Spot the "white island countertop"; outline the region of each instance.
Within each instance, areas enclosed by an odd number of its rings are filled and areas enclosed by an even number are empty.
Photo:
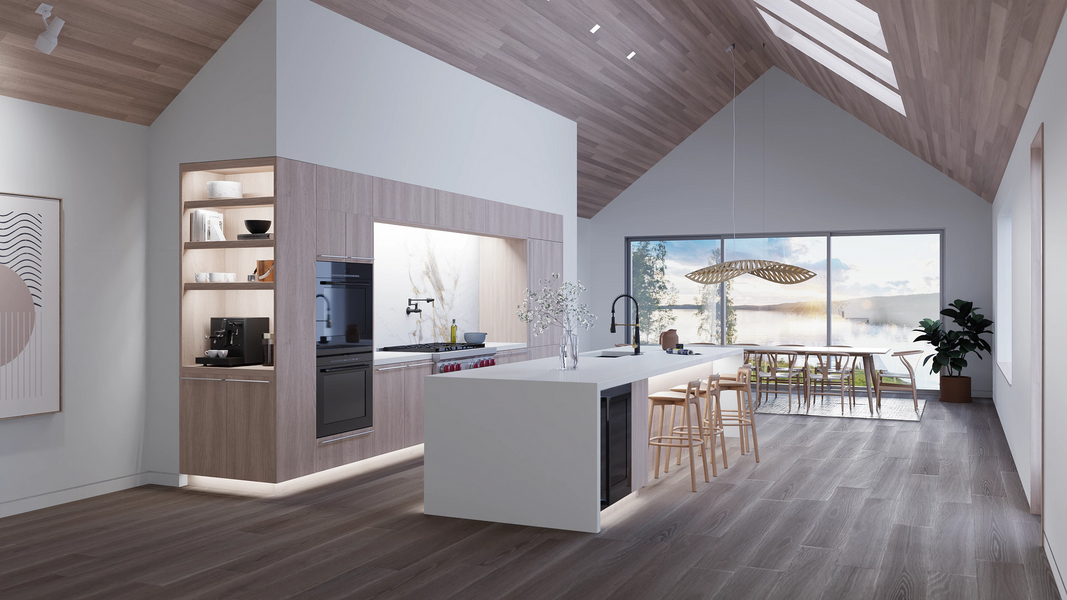
[[[602,506],[601,445],[603,419],[601,394],[620,386],[630,387],[611,392],[616,399],[630,393],[629,414],[622,425],[617,419],[614,430],[629,438],[627,462],[629,495],[646,484],[648,477],[648,378],[659,376],[683,385],[695,369],[705,378],[720,360],[741,355],[741,347],[701,346],[697,355],[668,354],[657,346],[642,346],[642,354],[607,358],[597,351],[580,354],[577,370],[560,371],[557,357],[427,376],[424,380],[424,513],[433,515],[598,533]]]
[[[579,354],[578,370],[559,370],[559,357],[553,357],[486,368],[437,375],[433,377],[492,380],[507,380],[519,382],[547,382],[596,384],[599,391],[741,354],[743,348],[724,346],[701,346],[698,354],[690,355],[668,354],[658,346],[642,345],[642,354],[613,357],[598,356],[603,350],[593,351]],[[610,351],[627,350],[623,348],[611,348]]]

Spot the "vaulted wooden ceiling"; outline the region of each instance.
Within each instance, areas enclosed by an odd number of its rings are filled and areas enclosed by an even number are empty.
[[[859,0],[878,13],[908,117],[902,116],[779,39],[767,27],[752,0],[314,0],[320,4],[568,118],[578,122],[578,215],[593,216],[727,103],[731,96],[731,62],[724,48],[736,42],[738,93],[772,65],[778,67],[988,201],[993,200],[1063,14],[1067,0]],[[150,124],[260,1],[255,0],[56,0],[55,14],[67,20],[59,47],[48,57],[32,48],[42,27],[35,0],[10,0],[0,3],[0,94],[139,123]]]
[[[34,13],[41,0],[1,0],[0,5],[0,94],[17,98],[146,125],[151,124],[256,7],[261,0],[48,0],[54,7],[53,16],[65,20],[56,49],[48,56],[35,49],[33,44],[45,27],[40,15]]]

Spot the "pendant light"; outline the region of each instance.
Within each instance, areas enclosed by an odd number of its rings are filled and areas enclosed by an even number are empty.
[[[699,269],[686,275],[687,278],[700,284],[709,285],[719,284],[745,274],[750,274],[775,283],[787,285],[801,283],[815,277],[816,273],[804,268],[775,261],[747,259],[724,262]],[[735,215],[736,205],[736,64],[733,51],[736,45],[731,45],[725,51],[731,55],[733,71],[732,109],[733,127],[731,213]],[[736,248],[736,221],[733,220],[733,235]]]

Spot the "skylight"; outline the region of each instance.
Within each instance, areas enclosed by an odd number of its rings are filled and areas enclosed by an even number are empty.
[[[866,74],[836,55],[776,19],[762,10],[758,10],[775,35],[792,46],[895,110],[901,114],[907,116],[901,97],[893,90]]]
[[[803,0],[808,6],[838,23],[882,50],[888,53],[886,44],[878,15],[875,11],[855,0]]]
[[[803,32],[893,87],[898,88],[891,61],[853,38],[821,18],[799,6],[791,0],[755,0],[756,3],[799,30]]]

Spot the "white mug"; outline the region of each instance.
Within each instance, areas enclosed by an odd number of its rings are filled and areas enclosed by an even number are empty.
[[[199,283],[203,283],[209,281],[209,274],[207,273],[200,272],[195,274],[195,282]]]
[[[205,350],[205,355],[211,358],[215,358],[219,356],[220,351],[218,350]]]
[[[225,282],[227,278],[226,273],[216,272],[212,272],[208,274],[209,282],[216,283],[221,283]]]
[[[228,350],[224,349],[220,349],[222,350],[217,350],[217,356],[220,358],[226,358],[228,355]]]
[[[232,283],[236,282],[237,274],[235,273],[226,273],[226,281],[230,283]]]

